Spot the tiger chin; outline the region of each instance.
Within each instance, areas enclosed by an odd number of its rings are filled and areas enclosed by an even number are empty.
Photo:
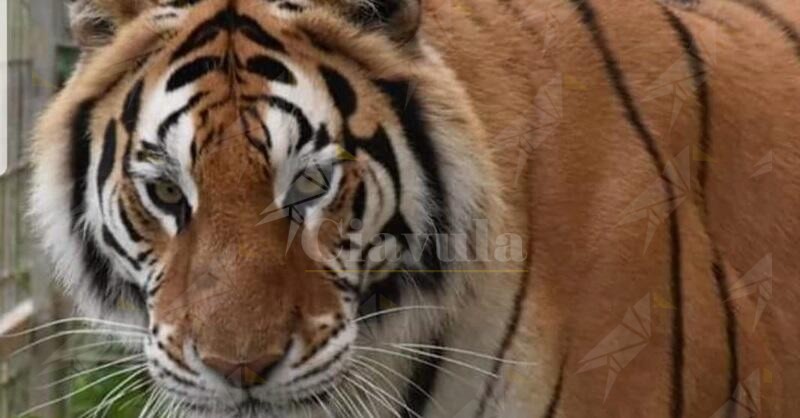
[[[800,92],[800,45],[798,8],[778,1],[706,1],[689,7],[646,0],[423,1],[413,0],[76,0],[69,3],[72,29],[83,51],[75,73],[40,118],[31,152],[34,168],[31,215],[61,282],[82,313],[103,328],[130,334],[121,344],[146,358],[140,371],[157,392],[144,414],[152,416],[292,418],[297,417],[686,417],[733,416],[751,376],[772,370],[758,407],[777,416],[798,407],[796,362],[776,347],[798,347],[797,284],[785,284],[781,292],[735,293],[749,283],[748,274],[768,254],[770,276],[793,277],[800,269],[794,249],[799,237],[800,186],[792,163],[797,155],[798,112],[788,111]]]

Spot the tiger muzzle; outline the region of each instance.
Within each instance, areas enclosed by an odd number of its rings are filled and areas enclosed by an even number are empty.
[[[177,239],[178,247],[165,276],[162,290],[156,299],[154,321],[168,323],[173,335],[169,340],[173,356],[180,356],[188,344],[205,366],[237,387],[255,386],[268,380],[271,372],[277,368],[297,365],[297,359],[287,357],[290,352],[301,353],[298,357],[304,358],[324,341],[336,324],[330,322],[330,317],[340,321],[342,305],[338,291],[331,281],[314,272],[315,265],[299,244],[286,246],[290,220],[284,220],[258,225],[258,215],[265,206],[265,199],[252,198],[258,194],[247,185],[264,190],[263,184],[241,184],[225,188],[225,182],[215,182],[224,189],[211,191],[187,228]]]

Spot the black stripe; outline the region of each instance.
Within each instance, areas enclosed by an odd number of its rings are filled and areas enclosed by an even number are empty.
[[[253,73],[261,76],[267,80],[273,82],[278,82],[286,84],[294,85],[296,84],[296,80],[292,72],[282,63],[270,57],[262,55],[251,57],[247,62],[247,70]]]
[[[700,147],[703,157],[698,168],[698,183],[700,187],[698,199],[702,212],[706,230],[708,231],[708,208],[706,199],[708,160],[711,154],[711,126],[710,95],[707,81],[705,64],[695,40],[690,31],[683,23],[678,16],[671,12],[666,6],[661,6],[670,24],[677,33],[688,59],[696,89],[697,99],[699,103],[701,120]],[[721,255],[711,236],[712,265],[711,271],[715,279],[726,321],[725,325],[729,359],[728,392],[733,395],[737,387],[739,380],[738,338],[736,327],[736,316],[730,299],[724,270],[721,266]],[[734,409],[729,407],[728,416],[733,416]]]
[[[153,254],[153,249],[149,249],[139,254],[136,258],[138,262],[142,263],[146,262],[149,257]]]
[[[707,80],[705,63],[695,40],[690,31],[677,16],[666,7],[662,5],[662,9],[669,23],[677,35],[684,50],[690,69],[692,79],[696,92],[700,115],[700,137],[699,146],[702,157],[699,163],[697,173],[699,189],[698,201],[701,203],[701,207],[706,211],[705,196],[708,168],[708,160],[712,152],[711,133],[710,95]]]
[[[164,151],[163,147],[157,144],[152,143],[145,141],[141,141],[140,143],[141,147],[147,150],[147,151],[159,154],[163,154],[165,152]]]
[[[146,296],[144,292],[141,287],[135,284],[127,282],[123,282],[122,285],[122,289],[119,296],[126,299],[131,302],[136,306],[143,310],[147,309],[146,300]]]
[[[197,136],[195,133],[195,137],[192,142],[190,146],[191,167],[194,167],[196,163],[198,155]],[[205,125],[205,122],[203,122],[202,125]]]
[[[341,113],[342,117],[345,122],[355,113],[357,106],[357,96],[350,82],[338,72],[326,66],[321,66],[320,72],[324,79],[327,87],[336,107]]]
[[[446,214],[447,203],[445,199],[445,189],[439,168],[438,154],[432,139],[428,133],[428,127],[424,115],[424,111],[407,80],[379,80],[374,82],[390,100],[394,110],[401,123],[407,144],[423,172],[423,177],[428,190],[428,197],[430,201],[429,214],[433,224],[437,226],[439,233],[446,233],[451,229]],[[427,393],[431,392],[437,377],[440,358],[432,361],[434,367],[417,363],[411,378],[423,391],[409,389],[405,398],[407,406],[419,415],[424,415],[429,399],[423,392]],[[425,268],[438,271],[442,270],[442,263],[438,256],[438,247],[436,239],[426,240],[423,251],[423,263]],[[415,273],[413,279],[415,285],[440,289],[444,284],[442,273],[437,272],[430,274]],[[337,104],[345,113],[355,110],[355,103],[348,100]],[[402,215],[398,212],[395,218],[400,217],[397,222],[400,229],[408,228],[407,223],[402,219]],[[375,142],[370,140],[366,144],[359,141],[357,146],[362,148],[366,145]],[[409,418],[413,415],[408,411],[403,411],[403,418]],[[399,191],[402,186],[397,173],[397,186]],[[386,144],[391,150],[391,142],[385,137]],[[441,341],[437,339],[434,345],[441,345]],[[385,167],[388,161],[379,160]],[[400,281],[389,279],[388,283]],[[433,350],[438,356],[443,354]],[[382,128],[377,132],[386,132]],[[398,192],[398,203],[401,196]]]
[[[216,39],[220,32],[228,27],[228,22],[230,18],[231,11],[227,9],[222,11],[210,19],[197,26],[189,35],[186,39],[173,53],[171,57],[170,64],[184,57],[193,51],[200,48]]]
[[[346,346],[345,348],[336,353],[335,355],[323,363],[304,373],[291,381],[290,384],[295,384],[314,377],[318,375],[329,371],[330,366],[337,363],[344,355],[350,351]],[[306,361],[314,356],[312,354],[308,356]],[[317,346],[317,350],[321,349]]]
[[[416,384],[416,388],[410,385],[406,388],[407,391],[404,397],[404,402],[408,409],[403,408],[402,414],[402,418],[415,418],[411,411],[417,414],[416,416],[423,416],[428,403],[430,400],[427,394],[431,393],[436,381],[443,360],[441,358],[444,354],[441,350],[435,349],[430,350],[425,350],[436,356],[425,360],[429,364],[415,362],[412,374],[410,378]],[[442,346],[441,338],[437,338],[432,345],[435,346]]]
[[[274,96],[260,95],[256,96],[244,95],[243,100],[252,102],[257,101],[266,102],[270,107],[274,107],[294,117],[298,127],[299,133],[299,137],[293,149],[297,150],[301,149],[304,145],[312,140],[314,133],[310,123],[300,108],[282,98]]]
[[[124,103],[121,120],[129,136],[133,134],[137,125],[141,106],[141,100],[144,84],[144,80],[139,80],[127,95]]]
[[[304,11],[306,7],[287,1],[285,1],[278,4],[278,8],[282,10],[298,13]]]
[[[257,110],[249,107],[246,111],[250,116],[258,122],[261,129],[264,135],[264,140],[267,149],[272,148],[272,143],[271,134],[266,124],[262,119]]]
[[[548,402],[548,407],[545,413],[544,418],[555,418],[558,412],[558,408],[560,404],[562,393],[566,362],[566,357],[560,368],[558,379],[549,403]]]
[[[248,143],[255,148],[261,155],[265,162],[269,165],[269,161],[270,161],[268,148],[264,141],[252,135],[252,130],[249,121],[244,115],[241,119],[244,129],[245,135],[248,140]],[[248,113],[252,112],[256,114],[257,119],[257,113],[252,109],[248,109]],[[269,138],[266,139],[269,141]]]
[[[94,239],[86,234],[82,225],[82,219],[86,209],[87,174],[91,160],[90,147],[92,139],[90,125],[93,111],[97,103],[97,99],[92,98],[84,101],[79,105],[71,123],[71,135],[70,168],[73,184],[70,213],[73,232],[84,243],[83,254],[84,268],[90,280],[90,287],[95,294],[107,306],[113,299],[109,297],[109,283],[111,276],[111,272],[108,261],[99,251]]]
[[[343,239],[339,244],[339,248],[345,251],[348,251],[361,248],[362,247],[358,244],[349,239]]]
[[[142,242],[143,238],[136,230],[131,221],[124,206],[122,199],[120,198],[118,201],[118,208],[121,220],[123,225],[127,232],[130,239],[135,242]]]
[[[502,365],[502,361],[506,356],[513,340],[513,336],[518,332],[521,316],[524,309],[524,303],[528,295],[530,279],[530,275],[526,273],[523,277],[514,299],[514,305],[511,317],[507,324],[502,343],[496,355],[496,359],[493,364],[492,371],[495,375],[499,374],[500,369]],[[491,382],[486,383],[475,417],[478,418],[484,414],[489,400],[493,393],[496,380]]]
[[[158,369],[157,374],[161,374],[161,378],[167,377],[173,380],[180,385],[185,386],[191,388],[196,388],[200,387],[193,382],[183,378],[174,373],[165,367],[160,366],[158,363],[151,363]],[[161,348],[164,352],[168,351],[163,347],[163,343]],[[175,389],[169,389],[173,391]]]
[[[406,81],[379,81],[377,83],[385,94],[389,96],[393,107],[402,124],[407,143],[424,174],[425,182],[429,190],[429,197],[433,204],[429,210],[433,223],[440,227],[438,232],[443,233],[449,231],[449,223],[445,217],[446,206],[444,185],[439,168],[438,153],[430,136],[427,131],[427,124],[425,120],[423,110],[418,100],[414,95],[410,84]]]
[[[195,59],[182,66],[173,73],[168,80],[166,90],[168,92],[174,91],[199,79],[207,74],[217,70],[224,66],[224,58],[213,56],[204,56]]]
[[[228,31],[237,30],[249,39],[266,49],[281,52],[286,52],[282,43],[263,29],[257,21],[250,17],[245,15],[239,15],[236,11],[229,7],[221,11],[213,17],[199,25],[175,51],[170,59],[172,63],[182,58],[216,39],[221,31]]]
[[[119,243],[111,232],[105,224],[102,229],[103,241],[114,251],[120,256],[130,263],[132,267],[136,270],[140,270],[140,263],[129,254],[125,250]]]
[[[315,135],[314,146],[317,151],[323,148],[332,142],[326,123],[322,123],[318,129]]]
[[[172,0],[164,4],[171,7],[184,8],[192,6],[204,0]]]
[[[102,303],[109,307],[108,305],[115,300],[111,293],[110,283],[112,278],[112,273],[109,261],[105,256],[101,254],[93,237],[82,235],[84,245],[83,256],[84,268],[91,281],[91,289],[95,292],[94,296],[99,297]]]
[[[160,347],[169,359],[171,361],[181,370],[186,373],[196,377],[199,376],[199,373],[191,369],[183,360],[179,358],[170,350],[163,347]]]
[[[159,141],[163,143],[166,135],[173,126],[178,123],[178,122],[182,116],[194,108],[206,94],[205,92],[199,92],[192,96],[186,105],[175,111],[166,118],[159,126],[157,132]]]
[[[307,143],[311,141],[313,137],[313,129],[310,123],[301,109],[293,104],[283,99],[276,97],[272,97],[269,103],[271,107],[276,107],[284,112],[289,114],[295,118],[299,131],[299,135],[296,143],[294,149],[299,150]]]
[[[403,187],[397,158],[390,140],[384,128],[380,126],[372,138],[358,138],[350,130],[348,120],[357,108],[357,96],[350,82],[338,72],[326,66],[321,66],[320,71],[336,107],[340,112],[344,124],[343,133],[345,148],[354,155],[357,149],[363,150],[386,169],[395,187],[395,214],[383,227],[380,234],[396,236],[399,244],[409,248],[411,244],[402,239],[413,235],[413,231],[400,211]],[[406,95],[410,94],[407,83],[382,81],[376,83],[389,96],[402,123],[412,152],[426,154],[426,158],[435,159],[432,142],[429,137],[417,101],[413,98],[408,108],[400,107],[400,99],[393,96],[403,94],[402,102],[406,104]],[[437,271],[431,274],[414,274],[415,285],[423,289],[438,289],[442,284],[441,264],[436,238],[426,240],[423,244],[422,263],[428,270]],[[425,161],[419,161],[429,176],[427,177],[433,201],[439,203],[432,210],[435,216],[434,224],[446,231],[447,226],[443,221],[443,200],[439,198],[443,192],[437,167],[424,167]],[[355,198],[353,210],[355,219],[362,219],[364,215],[366,195],[363,181],[359,186]],[[369,252],[374,248],[375,243],[369,243],[362,250],[362,268],[366,267]],[[324,142],[318,138],[318,147]],[[415,148],[413,144],[418,142],[419,146]]]
[[[366,193],[365,186],[364,182],[360,182],[353,199],[353,219],[358,219],[363,223],[363,218],[365,213],[366,201]]]
[[[371,138],[358,138],[350,133],[348,128],[345,133],[345,148],[354,156],[356,148],[365,151],[370,157],[383,166],[394,184],[396,197],[396,210],[399,210],[402,196],[403,187],[400,176],[400,170],[396,155],[393,148],[390,140],[384,128],[381,126]]]
[[[800,33],[793,25],[791,21],[782,16],[766,4],[758,0],[734,0],[738,3],[749,8],[766,19],[779,28],[784,32],[788,39],[793,45],[797,56],[800,58]]]
[[[71,157],[70,161],[73,184],[71,206],[72,226],[76,231],[80,231],[79,224],[80,220],[85,210],[85,196],[87,185],[86,177],[90,163],[90,149],[91,139],[90,124],[92,113],[96,104],[96,99],[90,99],[80,104],[72,121],[71,132]]]
[[[250,17],[245,15],[235,15],[235,25],[239,31],[252,41],[269,50],[273,50],[281,52],[285,52],[285,49],[282,43],[263,29],[259,23]]]
[[[729,353],[729,366],[730,368],[729,373],[728,392],[733,397],[739,382],[738,336],[736,327],[737,321],[735,310],[732,303],[729,290],[727,284],[727,277],[721,265],[721,260],[718,249],[715,246],[713,257],[712,269],[719,293],[726,319],[726,334]],[[735,409],[733,404],[730,404],[727,414],[730,418],[735,416]]]
[[[413,231],[405,218],[400,211],[396,211],[390,220],[385,224],[375,240],[368,243],[361,251],[361,257],[360,266],[365,271],[369,260],[369,254],[375,246],[381,244],[385,236],[392,236],[396,238],[399,245],[405,248],[410,248],[410,243],[406,241],[406,237],[412,237]],[[435,273],[433,274],[415,274],[415,284],[422,289],[429,289],[434,288],[440,283],[439,279],[442,274]],[[437,271],[442,269],[436,253],[424,251],[421,263],[428,269]],[[435,245],[431,245],[428,241],[435,240],[435,237],[425,236],[426,242],[422,243],[426,249],[430,247],[436,248]],[[413,236],[414,240],[421,237]]]
[[[595,12],[588,0],[570,0],[576,8],[593,39],[595,45],[602,55],[609,78],[624,108],[627,120],[636,131],[652,159],[659,173],[664,175],[666,167],[665,161],[657,147],[654,137],[643,121],[642,117],[633,100],[624,75],[609,46],[604,31],[597,21]],[[682,263],[680,226],[678,221],[677,210],[673,206],[670,210],[669,219],[671,264],[671,295],[675,310],[672,326],[672,346],[673,358],[671,382],[672,393],[671,398],[671,416],[677,418],[683,416],[684,406],[684,384],[683,380],[684,364],[684,339],[682,277]],[[674,183],[667,178],[663,178],[668,201],[673,205],[675,201]]]
[[[445,234],[450,231],[450,224],[447,213],[446,191],[439,167],[439,154],[435,147],[433,140],[428,133],[428,128],[423,109],[419,101],[415,96],[409,82],[405,80],[394,81],[381,80],[375,82],[390,99],[393,108],[401,123],[408,146],[423,173],[422,177],[427,187],[429,204],[427,210],[432,224],[436,226],[436,234]],[[433,239],[425,239],[422,255],[422,262],[426,269],[440,272],[443,268],[439,254],[438,235],[434,235]],[[435,272],[428,274],[417,274],[416,280],[419,285],[432,285],[434,289],[439,289],[444,285],[443,274]],[[398,189],[401,190],[401,185],[398,172]],[[381,160],[385,167],[389,163],[385,160]],[[398,203],[402,197],[398,190]],[[388,136],[385,140],[391,149]],[[362,148],[366,145],[358,144]],[[383,128],[378,131],[383,133]],[[371,145],[373,141],[367,141]]]
[[[148,290],[147,294],[148,298],[152,298],[156,296],[161,288],[163,283],[161,282],[157,282],[153,287]]]
[[[117,136],[117,124],[115,120],[111,119],[108,124],[105,132],[102,152],[100,161],[98,166],[97,181],[97,187],[101,211],[103,207],[103,193],[105,184],[109,177],[113,169],[116,154]]]

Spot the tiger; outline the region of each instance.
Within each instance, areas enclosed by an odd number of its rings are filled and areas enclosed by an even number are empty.
[[[144,0],[74,0],[69,3],[71,30],[82,54],[72,76],[39,118],[31,148],[33,171],[30,216],[60,283],[93,327],[121,335],[120,344],[143,358],[134,371],[154,389],[142,416],[294,418],[298,417],[438,418],[695,417],[792,417],[800,410],[800,323],[797,244],[800,240],[800,3],[786,0]]]

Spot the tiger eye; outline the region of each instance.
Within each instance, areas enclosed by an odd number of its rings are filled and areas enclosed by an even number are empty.
[[[163,156],[159,153],[151,150],[144,150],[139,152],[139,159],[143,161],[152,163],[155,162],[162,160]]]
[[[172,205],[177,204],[183,199],[183,194],[180,189],[176,184],[169,182],[160,182],[155,185],[155,194],[158,199],[163,203]]]
[[[314,170],[306,173],[299,177],[296,182],[295,185],[296,190],[306,196],[319,194],[324,192],[324,186],[326,183],[324,176],[319,170]]]

